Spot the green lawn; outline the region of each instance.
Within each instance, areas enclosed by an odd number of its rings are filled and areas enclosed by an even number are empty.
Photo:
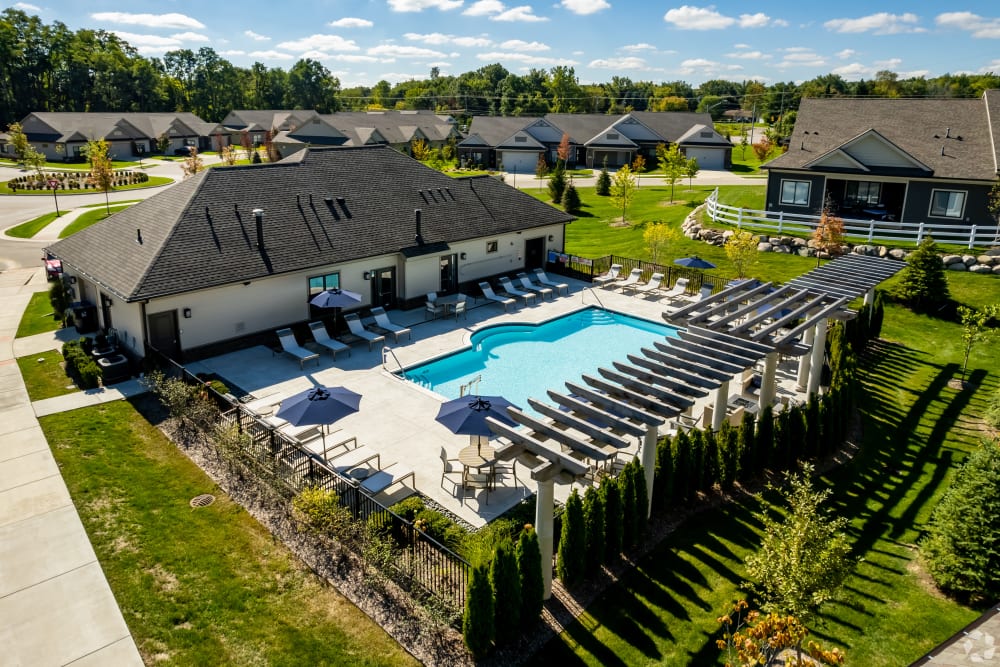
[[[121,401],[45,417],[39,420],[122,612],[145,662],[178,665],[417,665],[416,661],[358,609],[308,571],[282,544],[232,500],[127,402]],[[204,492],[217,496],[215,504],[193,510],[188,500]]]
[[[66,214],[70,211],[61,210],[59,216],[56,215],[55,211],[47,213],[11,228],[6,231],[6,235],[18,238],[32,238],[43,229],[59,217]]]
[[[962,364],[959,325],[915,314],[892,304],[887,309],[882,342],[863,356],[862,441],[855,459],[820,478],[834,491],[833,508],[850,519],[856,553],[864,559],[847,582],[844,601],[827,605],[812,629],[815,636],[847,652],[849,664],[870,667],[909,664],[980,614],[943,598],[929,588],[914,546],[958,465],[981,438],[979,426],[987,397],[1000,385],[995,370],[1000,364],[1000,346],[979,345],[969,362],[974,388],[958,391],[947,386]],[[716,620],[732,601],[747,594],[739,589],[745,575],[741,560],[758,545],[760,527],[753,516],[759,501],[743,497],[738,502],[699,514],[682,525],[579,619],[535,656],[532,664],[649,665],[718,664],[720,655],[714,645]],[[953,295],[958,301],[979,306],[996,300],[996,281],[991,276],[948,275]],[[760,502],[771,509],[776,499],[766,495]]]
[[[54,313],[49,298],[48,290],[33,293],[17,329],[16,337],[24,337],[55,330],[61,328],[61,314]]]
[[[43,353],[18,358],[17,362],[24,380],[30,400],[34,401],[70,393],[79,390],[65,372],[62,354],[58,351],[47,351]]]
[[[130,206],[130,203],[125,205],[113,205],[109,208],[112,213],[108,214],[106,206],[102,206],[91,211],[84,213],[71,223],[60,233],[59,238],[65,238],[115,214],[120,211],[124,210]]]

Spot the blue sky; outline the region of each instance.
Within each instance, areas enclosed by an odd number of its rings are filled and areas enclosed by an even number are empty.
[[[647,0],[321,0],[220,2],[177,0],[38,0],[10,4],[49,23],[59,20],[71,29],[98,28],[116,32],[148,57],[174,49],[210,46],[239,67],[257,62],[287,69],[303,56],[321,61],[346,87],[427,77],[435,65],[442,74],[459,74],[497,61],[518,75],[534,68],[571,65],[582,83],[604,82],[616,75],[657,82],[682,79],[694,85],[711,78],[799,82],[834,71],[850,81],[870,77],[884,68],[906,76],[1000,72],[1000,6],[995,1],[977,0],[954,4],[919,2],[784,2],[692,4]]]

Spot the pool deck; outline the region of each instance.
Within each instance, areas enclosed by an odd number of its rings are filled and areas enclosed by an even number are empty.
[[[335,362],[329,354],[321,355],[318,365],[309,361],[302,371],[295,360],[260,346],[188,364],[192,372],[215,373],[259,398],[276,394],[287,396],[315,385],[343,386],[363,395],[359,411],[334,423],[325,439],[329,445],[354,436],[362,444],[379,452],[383,470],[394,464],[414,471],[416,487],[422,494],[477,527],[497,518],[537,489],[527,465],[517,464],[518,487],[506,482],[487,495],[483,489],[465,491],[465,496],[455,495],[450,483],[441,484],[441,447],[452,460],[470,442],[467,436],[456,435],[434,420],[444,397],[396,376],[397,361],[405,368],[467,347],[471,334],[486,326],[515,323],[540,323],[595,305],[663,324],[662,314],[666,304],[657,299],[634,296],[609,289],[590,289],[590,284],[566,279],[571,293],[529,306],[520,305],[506,314],[501,305],[480,298],[457,323],[453,317],[425,321],[423,309],[390,312],[393,322],[412,328],[412,341],[404,337],[397,346],[388,337],[390,354],[377,348],[370,352],[365,344],[353,346],[351,357],[340,354]],[[794,368],[779,367],[779,393],[794,393]],[[573,488],[569,483],[555,484],[555,498],[562,503]],[[562,380],[553,381],[553,389],[566,392]],[[692,414],[700,414],[703,405],[696,405]],[[636,452],[638,440],[629,449]],[[379,497],[386,503],[393,498]],[[579,381],[579,376],[564,380]]]

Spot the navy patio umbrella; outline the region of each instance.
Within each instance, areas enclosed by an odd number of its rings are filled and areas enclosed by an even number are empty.
[[[359,410],[361,395],[342,387],[328,387],[318,386],[306,390],[283,400],[279,409],[274,416],[283,419],[295,426],[312,425],[328,425]],[[325,433],[323,433],[324,442],[325,446]]]
[[[454,433],[474,436],[484,436],[488,439],[492,432],[486,422],[486,417],[492,417],[512,427],[516,427],[517,423],[509,417],[506,411],[506,407],[517,407],[502,397],[498,396],[465,396],[445,402],[441,405],[436,420],[445,426]],[[481,444],[481,440],[477,437],[475,441]]]
[[[319,308],[337,308],[334,317],[334,324],[335,334],[339,329],[339,312],[342,308],[360,304],[362,300],[361,294],[355,292],[338,288],[325,290],[313,297],[310,301],[311,304]]]
[[[696,256],[689,257],[681,258],[674,260],[674,263],[688,268],[705,270],[706,269],[713,269],[717,266]]]

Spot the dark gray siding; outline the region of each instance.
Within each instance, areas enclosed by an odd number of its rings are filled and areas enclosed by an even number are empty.
[[[825,183],[825,177],[821,174],[809,174],[798,172],[785,172],[770,170],[768,174],[766,202],[767,210],[773,212],[782,212],[819,215],[822,211]],[[781,180],[807,181],[811,183],[808,206],[785,205],[781,203]]]
[[[989,213],[987,206],[987,198],[990,187],[985,185],[938,183],[931,181],[911,181],[908,185],[906,201],[902,221],[915,223],[924,222],[931,224],[953,224],[967,226],[972,224],[983,225],[991,225],[995,224]],[[936,190],[967,191],[964,215],[962,219],[929,216],[931,193]]]

